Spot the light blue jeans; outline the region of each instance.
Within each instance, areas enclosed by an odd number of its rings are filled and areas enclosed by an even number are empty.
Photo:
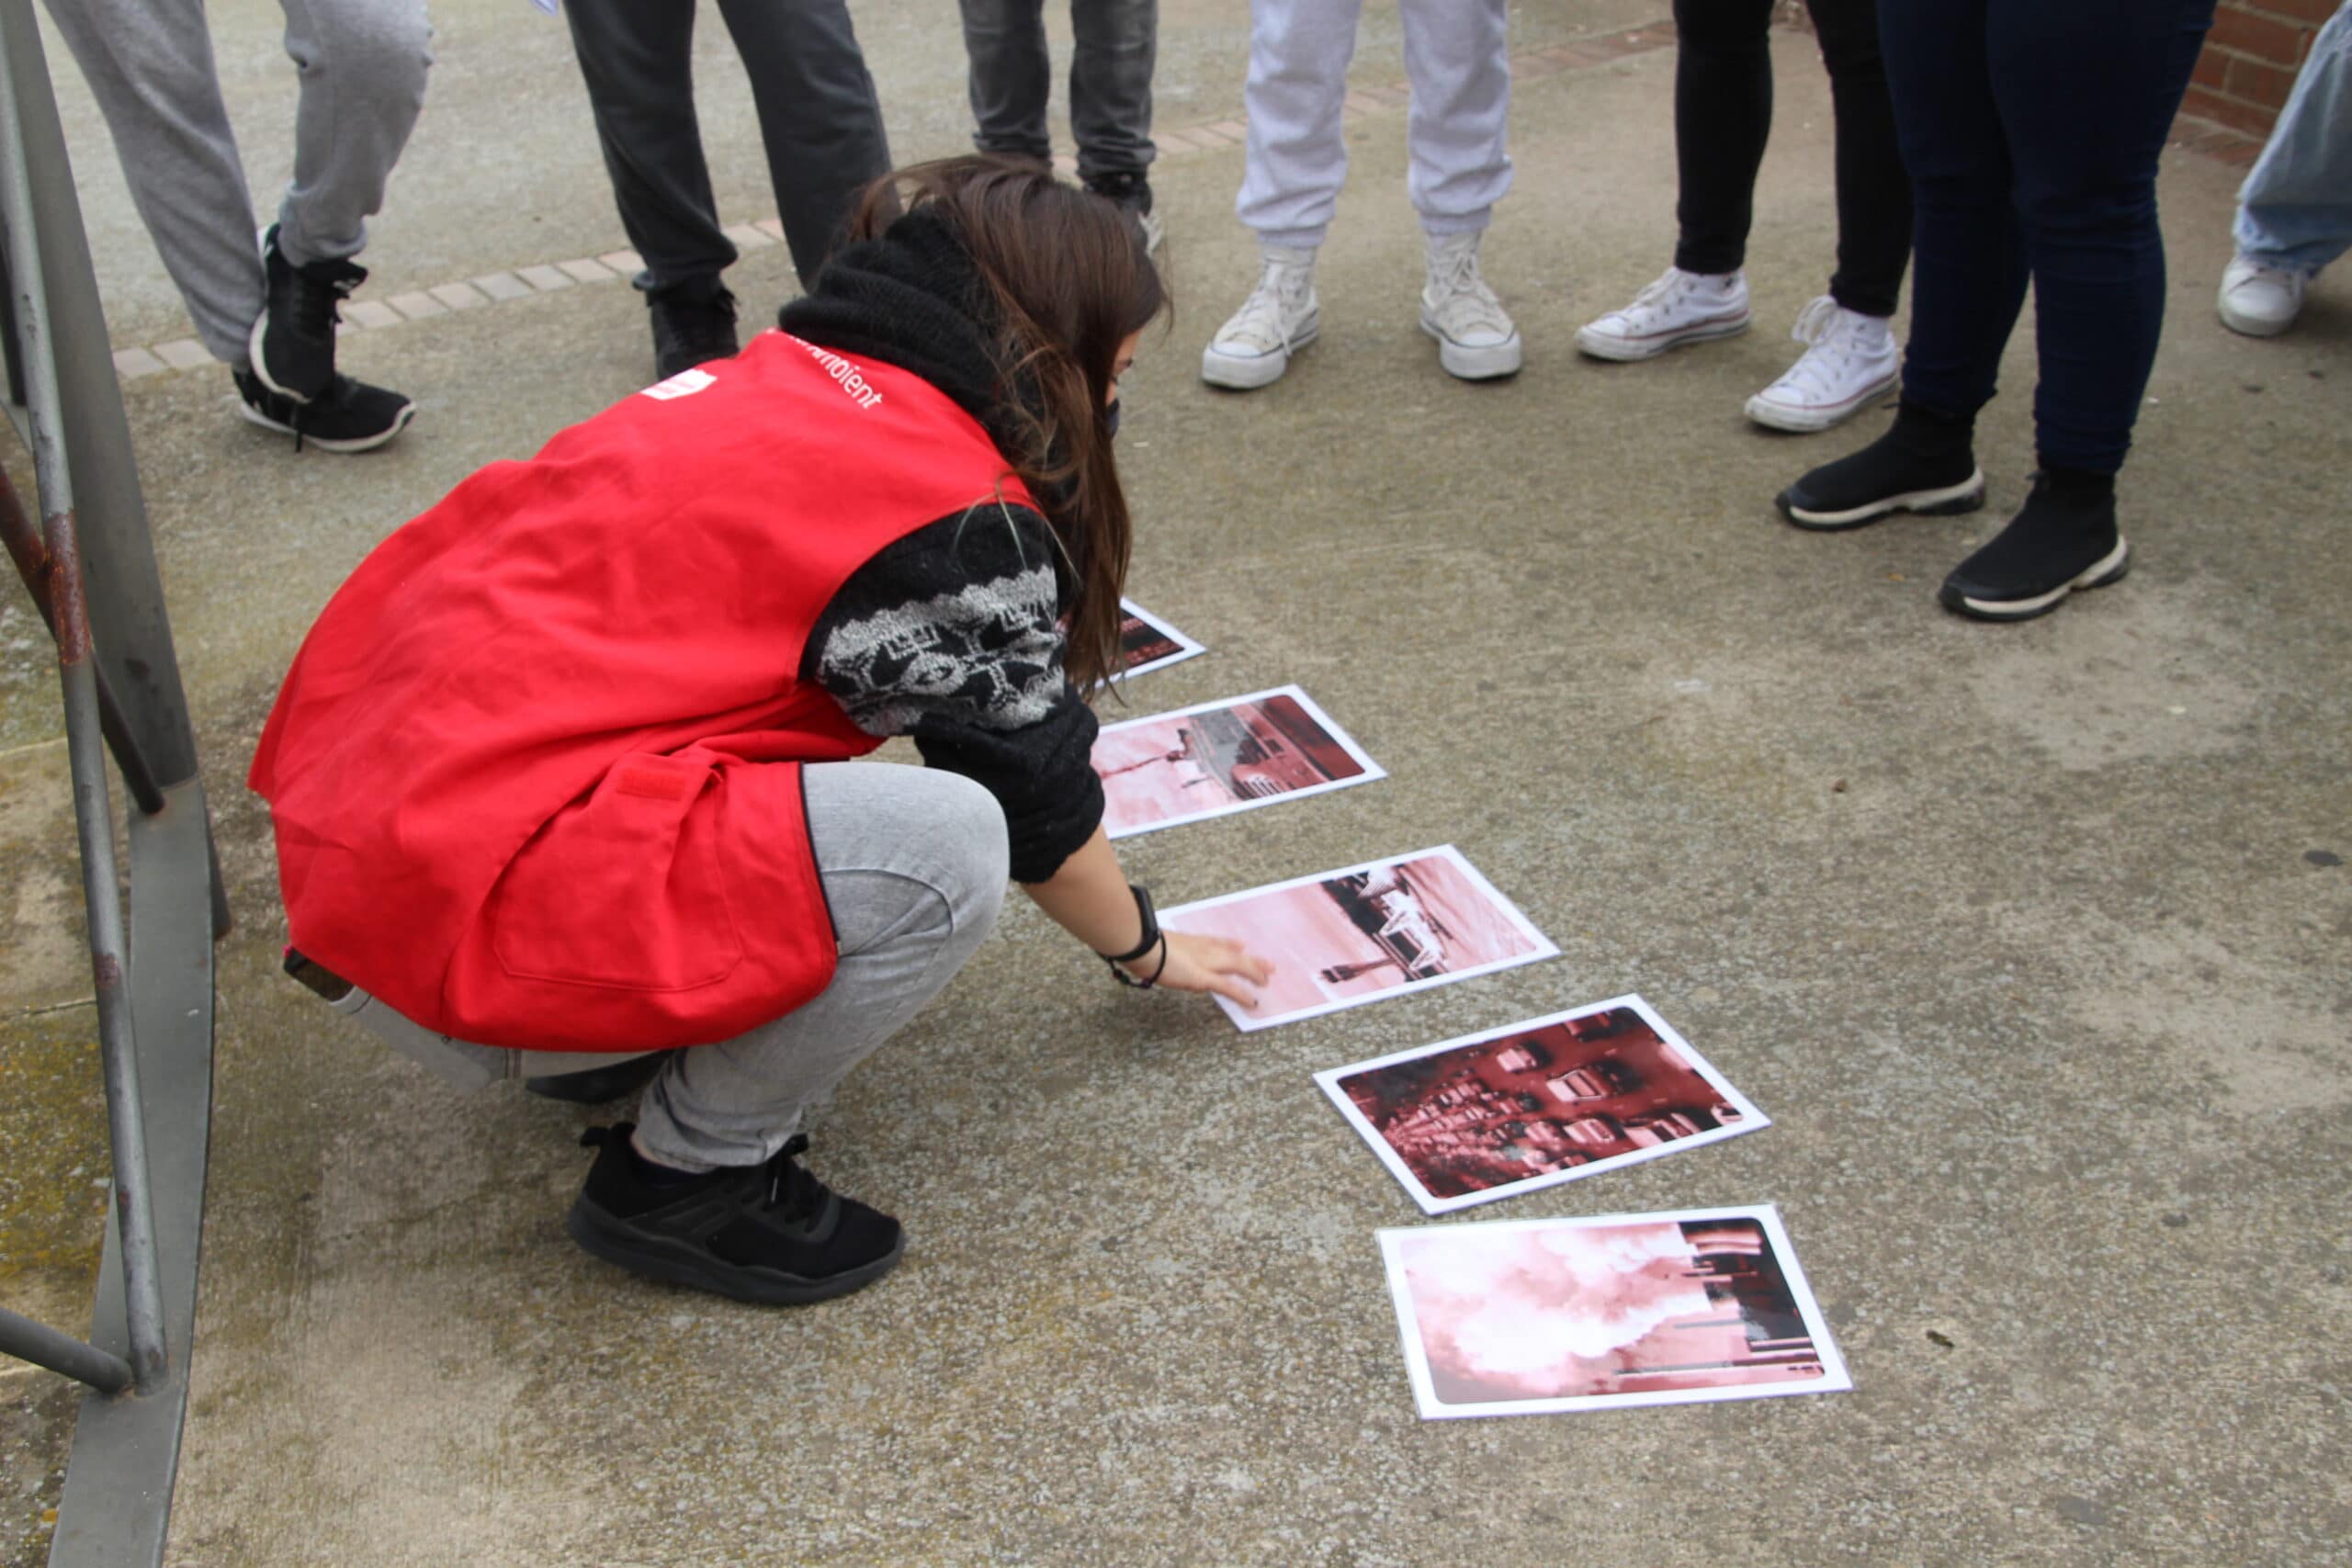
[[[2234,233],[2239,254],[2264,266],[2310,276],[2352,248],[2352,4],[2346,4],[2320,30],[2267,147],[2241,187]]]

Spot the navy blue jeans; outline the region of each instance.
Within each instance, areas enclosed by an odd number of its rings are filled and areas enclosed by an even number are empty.
[[[1994,395],[1999,360],[2030,281],[2037,302],[2036,436],[2042,466],[2111,474],[2120,468],[2155,354],[2165,303],[2165,263],[2154,194],[2158,158],[2212,17],[2215,0],[1880,0],[1880,32],[1904,159],[1914,183],[1913,322],[1903,372],[1905,400],[1946,415],[1972,415]]]

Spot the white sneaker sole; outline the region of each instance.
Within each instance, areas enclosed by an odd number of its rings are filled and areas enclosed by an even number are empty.
[[[2048,592],[2023,599],[2001,601],[1977,599],[1946,587],[1939,594],[1939,601],[1948,608],[1974,618],[1991,621],[2016,621],[2033,618],[2049,612],[2072,592],[2112,585],[2129,573],[2129,543],[2120,537],[2111,551],[2074,578]]]
[[[2279,336],[2291,327],[2299,311],[2281,318],[2253,316],[2235,310],[2224,299],[2218,305],[2218,315],[2225,327],[2243,335],[2263,338]]]
[[[1589,326],[1579,329],[1574,341],[1577,349],[1589,357],[1619,363],[1636,362],[1657,357],[1679,345],[1736,336],[1747,332],[1752,324],[1752,314],[1745,310],[1736,318],[1715,318],[1670,332],[1633,338],[1620,337],[1596,332]]]
[[[1285,348],[1264,355],[1231,355],[1219,352],[1214,342],[1203,351],[1201,379],[1211,385],[1236,390],[1257,389],[1282,378],[1293,355],[1315,342],[1319,335],[1319,313],[1309,318]]]
[[[1856,508],[1837,512],[1810,511],[1781,500],[1781,508],[1788,521],[1798,526],[1822,532],[1855,528],[1892,513],[1905,511],[1923,515],[1950,515],[1973,511],[1983,506],[1986,485],[1980,467],[1964,481],[1954,486],[1897,494]]]
[[[1761,392],[1751,397],[1745,405],[1746,416],[1759,426],[1794,433],[1815,433],[1834,427],[1884,399],[1897,389],[1900,381],[1899,367],[1860,392],[1834,404],[1809,406],[1774,402]]]
[[[416,406],[411,402],[403,406],[394,423],[379,434],[364,437],[345,439],[327,439],[305,432],[300,437],[303,446],[335,454],[350,454],[371,450],[389,443],[404,430],[413,417]],[[269,418],[240,399],[237,411],[248,422],[265,429],[286,434],[298,434],[293,426]]]
[[[1462,380],[1481,380],[1508,377],[1518,373],[1523,365],[1523,345],[1520,335],[1514,331],[1510,337],[1500,344],[1479,345],[1460,344],[1443,334],[1425,310],[1420,321],[1422,331],[1438,343],[1441,366],[1447,373]]]

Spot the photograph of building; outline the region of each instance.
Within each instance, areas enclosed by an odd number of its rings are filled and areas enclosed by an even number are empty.
[[[1124,658],[1122,678],[1129,677],[1176,663],[1204,651],[1202,646],[1130,601],[1123,599],[1122,648]]]
[[[1318,1075],[1318,1080],[1430,1213],[1488,1200],[1664,1152],[1669,1145],[1695,1145],[1770,1123],[1638,998],[1625,998]]]
[[[1771,1209],[1766,1207],[1703,1213],[1526,1222],[1380,1233],[1423,1416],[1506,1414],[1823,1392],[1851,1386]]]
[[[1385,773],[1295,685],[1105,727],[1098,737],[1091,758],[1105,790],[1105,828],[1113,839],[1385,777]]]
[[[1555,955],[1558,951],[1451,845],[1338,872],[1307,877],[1163,911],[1161,923],[1170,929],[1237,939],[1272,964],[1275,972],[1251,1009],[1217,998],[1219,1004],[1244,1030],[1261,1028],[1358,1004],[1389,994],[1454,981]]]

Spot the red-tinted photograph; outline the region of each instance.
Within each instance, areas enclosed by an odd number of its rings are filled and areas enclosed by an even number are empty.
[[[1450,844],[1399,857],[1187,905],[1163,912],[1160,922],[1169,929],[1235,939],[1272,964],[1274,973],[1250,1008],[1216,998],[1239,1028],[1252,1031],[1556,955],[1555,947]]]
[[[1091,760],[1105,789],[1105,830],[1115,839],[1379,779],[1385,774],[1297,687],[1292,686],[1105,727],[1098,736]]]
[[[1636,996],[1317,1074],[1317,1080],[1428,1213],[1489,1201],[1760,1128],[1770,1122]]]
[[[1123,599],[1122,648],[1124,658],[1122,679],[1160,669],[1204,652],[1202,646],[1131,601]]]
[[[1417,1398],[1424,1417],[1517,1414],[1826,1392],[1851,1386],[1774,1211],[1769,1206],[1380,1232]]]

